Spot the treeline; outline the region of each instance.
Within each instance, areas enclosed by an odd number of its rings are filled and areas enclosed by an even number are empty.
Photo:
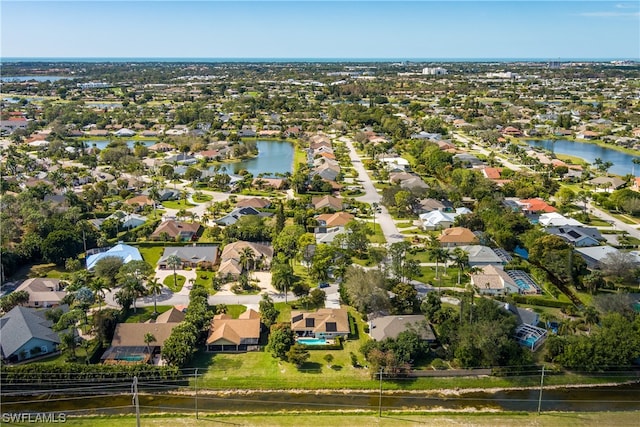
[[[184,320],[178,326],[174,328],[171,334],[164,343],[162,354],[163,358],[169,365],[181,367],[187,364],[199,346],[203,345],[207,335],[213,316],[213,311],[208,304],[208,294],[205,288],[199,284],[194,284],[189,295],[189,307]]]
[[[588,335],[558,336],[551,336],[546,343],[547,351],[545,357],[547,361],[560,364],[565,368],[583,370],[592,372],[620,368],[627,368],[640,358],[640,316],[633,314],[626,316],[619,313],[613,313],[602,316],[599,329]]]

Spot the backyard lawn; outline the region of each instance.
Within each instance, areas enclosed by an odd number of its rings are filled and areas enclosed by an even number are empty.
[[[197,353],[194,362],[194,367],[208,369],[198,384],[203,387],[214,389],[224,388],[283,389],[303,387],[313,389],[325,388],[331,383],[331,388],[356,387],[375,387],[376,381],[371,379],[369,371],[365,368],[352,366],[350,352],[357,354],[360,365],[365,363],[359,351],[360,346],[370,338],[363,332],[364,323],[356,313],[358,327],[357,339],[345,341],[343,350],[311,350],[309,360],[298,370],[293,364],[273,358],[269,352],[265,351],[236,354],[220,354],[214,355],[202,352]],[[278,321],[290,321],[290,308],[286,310],[283,304],[275,304],[281,312]],[[324,358],[328,353],[334,357],[330,367]],[[353,316],[355,311],[349,309]]]
[[[144,261],[155,267],[158,261],[162,255],[164,251],[164,246],[137,246],[138,249]]]

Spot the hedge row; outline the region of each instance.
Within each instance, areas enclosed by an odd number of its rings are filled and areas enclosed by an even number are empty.
[[[0,381],[4,386],[14,384],[24,387],[28,384],[35,386],[42,384],[46,384],[50,386],[68,386],[69,381],[78,382],[86,381],[117,382],[127,381],[137,376],[139,380],[162,380],[169,381],[181,379],[181,373],[178,368],[167,366],[158,366],[142,364],[128,365],[88,365],[75,363],[53,364],[32,363],[23,365],[11,366],[1,366],[0,371]]]
[[[518,295],[512,295],[513,299],[516,303],[556,308],[563,308],[574,305],[570,302],[565,302],[554,300],[550,300],[532,296]]]

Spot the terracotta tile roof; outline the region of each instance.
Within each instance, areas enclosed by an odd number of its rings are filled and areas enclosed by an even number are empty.
[[[444,230],[438,239],[441,243],[472,243],[477,242],[477,237],[472,231],[467,228],[463,227],[453,227]]]
[[[344,226],[355,218],[353,215],[346,212],[338,212],[331,214],[323,214],[318,216],[316,220],[324,221],[327,227]]]
[[[221,340],[237,345],[241,344],[243,340],[250,339],[259,339],[260,335],[260,317],[258,313],[253,310],[247,310],[237,319],[233,319],[226,315],[216,315],[212,321],[209,335],[206,341],[207,344],[211,345]]]
[[[524,206],[525,209],[531,212],[544,212],[548,213],[558,211],[555,207],[551,206],[543,200],[539,198],[534,198],[532,199],[521,199],[518,203]]]

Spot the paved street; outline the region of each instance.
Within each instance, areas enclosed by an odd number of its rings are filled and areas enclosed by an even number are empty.
[[[590,213],[599,218],[612,224],[614,229],[626,231],[631,236],[640,239],[640,230],[632,225],[624,223],[616,218],[601,210],[590,202],[588,202],[587,207]]]
[[[405,236],[400,234],[391,216],[385,207],[381,203],[381,197],[364,167],[359,156],[354,147],[351,138],[344,137],[340,139],[349,149],[350,158],[354,168],[358,173],[358,179],[362,185],[365,192],[363,196],[357,197],[358,201],[369,203],[378,203],[381,211],[376,217],[376,221],[380,226],[388,244],[403,241]]]

